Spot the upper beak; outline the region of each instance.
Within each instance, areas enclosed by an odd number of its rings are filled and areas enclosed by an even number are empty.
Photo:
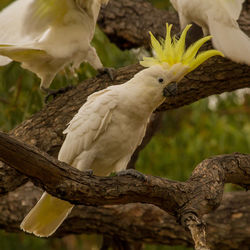
[[[164,97],[168,97],[177,95],[178,90],[177,88],[177,84],[178,83],[174,82],[169,84],[163,89],[163,93]]]

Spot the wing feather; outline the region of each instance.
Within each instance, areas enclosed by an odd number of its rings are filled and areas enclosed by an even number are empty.
[[[26,14],[24,26],[25,28],[23,31],[28,34],[33,33],[41,33],[45,32],[48,28],[52,26],[56,26],[62,24],[65,20],[65,15],[71,11],[80,11],[85,12],[96,20],[99,13],[101,3],[107,4],[109,0],[28,0],[32,1]]]
[[[18,0],[9,5],[0,12],[0,44],[9,44],[7,43],[15,44],[23,44],[31,41],[31,37],[27,36],[24,36],[21,31],[27,10],[29,6],[32,2],[34,0]]]
[[[117,105],[117,97],[116,93],[112,90],[112,86],[108,88],[97,92],[91,95],[88,99],[86,103],[82,106],[78,112],[70,122],[67,128],[64,132],[67,135],[59,153],[58,159],[67,163],[71,164],[78,155],[84,151],[89,150],[93,142],[95,141],[105,132],[111,121],[113,111]]]
[[[42,58],[46,58],[48,57],[47,53],[43,50],[26,47],[11,45],[0,45],[0,55],[9,57],[10,58],[13,60],[25,63],[34,60],[41,60]]]
[[[46,31],[46,30],[52,26],[55,26],[62,23],[67,12],[75,7],[75,4],[73,0],[33,0],[28,9],[25,18],[24,22],[23,31],[26,34],[34,33],[41,34]]]

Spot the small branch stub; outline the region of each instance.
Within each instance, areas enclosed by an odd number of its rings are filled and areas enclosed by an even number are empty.
[[[206,232],[204,223],[198,218],[198,216],[191,212],[186,214],[182,217],[182,224],[187,228],[190,230],[191,234],[195,244],[195,250],[209,250],[211,249],[207,246],[206,239]]]

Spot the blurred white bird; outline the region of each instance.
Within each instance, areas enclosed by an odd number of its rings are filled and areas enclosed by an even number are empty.
[[[196,55],[201,45],[212,37],[207,37],[198,41],[185,52],[185,39],[186,33],[190,26],[185,29],[179,41],[172,42],[170,35],[171,26],[167,26],[167,37],[163,48],[151,33],[152,45],[155,50],[156,58],[146,58],[140,63],[144,66],[149,68],[143,70],[137,74],[130,80],[122,85],[112,86],[91,95],[86,102],[70,122],[68,127],[64,132],[67,136],[60,150],[58,159],[71,165],[82,171],[92,169],[94,174],[102,176],[108,175],[112,172],[117,172],[125,169],[133,153],[144,137],[148,122],[152,113],[176,87],[175,82],[183,78],[185,74],[189,73],[210,57],[216,55],[221,55],[223,54],[215,50],[206,51]],[[70,212],[73,207],[70,203],[54,197],[45,192],[42,197],[35,206],[24,219],[21,225],[23,230],[42,237],[47,237],[53,234]]]
[[[30,70],[38,75],[41,79],[41,89],[49,93],[49,87],[56,74],[66,66],[72,64],[72,68],[78,68],[83,61],[90,63],[95,69],[101,72],[105,70],[96,52],[95,48],[89,45],[94,35],[95,28],[101,4],[107,4],[109,0],[17,0],[3,10],[0,14],[0,56],[0,65],[5,65],[12,60],[14,60],[22,63],[22,67]]]
[[[250,38],[246,34],[242,32],[237,22],[241,12],[244,0],[170,0],[170,1],[178,13],[180,22],[181,30],[189,23],[194,22],[202,28],[204,35],[211,34],[213,46],[217,49],[223,52],[225,56],[234,61],[238,63],[244,63],[250,66]]]

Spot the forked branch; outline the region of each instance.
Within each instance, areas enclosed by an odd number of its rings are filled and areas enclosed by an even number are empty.
[[[150,176],[145,176],[146,181],[143,181],[133,176],[111,177],[101,177],[93,176],[73,168],[63,163],[33,147],[31,147],[3,133],[0,133],[0,160],[4,162],[30,178],[33,183],[41,187],[49,193],[59,198],[69,201],[74,204],[95,205],[112,205],[132,203],[137,202],[154,204],[177,218],[183,225],[191,230],[193,237],[198,249],[205,244],[204,239],[204,230],[200,230],[201,220],[202,216],[212,211],[218,207],[221,201],[223,192],[224,184],[229,182],[243,186],[246,188],[250,188],[250,155],[237,153],[212,157],[201,162],[194,170],[190,178],[185,182],[171,181],[163,178]]]

